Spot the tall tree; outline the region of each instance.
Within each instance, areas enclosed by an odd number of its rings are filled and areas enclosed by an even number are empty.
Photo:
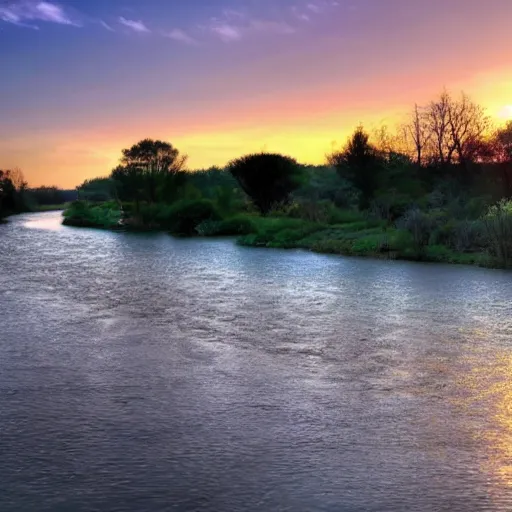
[[[473,150],[477,142],[481,140],[489,128],[490,122],[482,107],[476,104],[463,92],[458,99],[451,96],[450,92],[444,91],[437,100],[431,102],[426,110],[426,121],[432,146],[432,159],[442,165],[449,165],[453,163],[458,163],[465,167],[473,158]]]
[[[360,191],[360,206],[362,210],[368,208],[373,198],[378,187],[379,179],[383,164],[383,160],[376,149],[369,141],[369,136],[365,131],[362,126],[359,126],[349,139],[345,147],[342,151],[336,151],[328,157],[328,163],[336,168],[341,177],[345,178],[351,181],[356,188]]]
[[[158,140],[145,139],[129,148],[122,151],[121,165],[132,179],[138,174],[143,184],[145,199],[152,203],[162,199],[162,192],[167,186],[169,181],[183,170],[187,159],[187,155],[180,155],[178,150],[169,143]]]
[[[427,148],[432,138],[432,133],[428,129],[428,121],[425,110],[415,104],[414,108],[408,121],[403,127],[403,130],[405,138],[406,146],[412,145],[412,150],[417,166],[420,167],[423,165]]]
[[[278,154],[266,153],[260,153],[245,156],[230,162],[227,169],[238,182],[243,190],[251,199],[257,208],[265,215],[276,205],[280,203],[285,203],[289,201],[291,193],[300,186],[302,179],[302,171],[295,159]]]
[[[10,171],[6,170],[5,171],[0,169],[0,218],[4,217],[10,213],[16,212],[16,190],[14,185],[10,177]]]

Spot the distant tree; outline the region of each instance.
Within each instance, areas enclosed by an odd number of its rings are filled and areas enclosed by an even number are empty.
[[[425,153],[432,138],[432,133],[428,128],[428,118],[424,109],[415,104],[414,108],[408,120],[402,127],[406,145],[413,148],[411,152],[414,156],[417,166],[420,167],[423,165],[425,157]]]
[[[10,177],[10,171],[6,170],[0,170],[0,219],[11,213],[16,212],[16,189]]]
[[[473,160],[474,154],[473,150],[478,142],[483,138],[490,126],[490,121],[483,108],[471,101],[469,97],[463,92],[458,99],[451,96],[449,92],[444,91],[437,100],[431,102],[426,109],[425,120],[429,134],[429,139],[432,144],[432,159],[442,165],[449,165],[453,163],[458,163],[465,167]]]
[[[145,178],[143,171],[139,168],[130,166],[118,166],[111,172],[111,179],[115,185],[118,198],[123,201],[133,201],[135,204],[135,211],[138,212],[139,210],[140,201],[144,198]]]
[[[100,202],[115,199],[115,188],[113,180],[109,177],[104,178],[97,178],[89,180],[86,180],[77,188],[79,199]]]
[[[302,179],[302,171],[297,161],[292,158],[282,155],[262,152],[245,156],[230,162],[227,169],[238,182],[240,186],[253,202],[263,215],[268,214],[275,205],[289,202],[291,193],[300,186]]]
[[[501,191],[502,197],[512,198],[512,121],[509,121],[506,125],[494,131],[491,136],[478,144],[474,149],[477,160],[486,165],[486,173],[489,174],[493,171],[501,185]]]
[[[66,202],[66,198],[63,190],[55,186],[41,186],[43,187],[32,188],[28,190],[29,195],[34,202],[39,205],[55,205],[62,204]]]
[[[360,125],[349,139],[344,149],[328,156],[328,163],[336,168],[341,177],[348,179],[360,192],[360,209],[367,209],[377,190],[379,181],[379,174],[381,173],[383,165],[383,160],[374,146],[369,141],[369,136]]]
[[[128,180],[137,184],[137,191],[134,191],[134,195],[138,195],[142,191],[145,199],[151,203],[164,199],[164,192],[169,189],[169,185],[179,173],[183,171],[188,157],[180,154],[178,150],[169,143],[158,140],[145,139],[129,148],[122,151],[121,165]],[[118,176],[122,173],[118,167]],[[125,186],[128,184],[125,179]]]

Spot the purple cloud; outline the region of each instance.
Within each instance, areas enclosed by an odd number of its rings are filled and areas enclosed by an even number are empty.
[[[80,23],[72,19],[70,15],[59,5],[54,3],[43,1],[22,1],[9,4],[7,7],[0,7],[0,20],[22,27],[38,29],[38,25],[31,23],[25,23],[28,21],[36,21],[47,22],[78,27],[81,27]]]
[[[179,29],[174,29],[170,31],[161,33],[163,36],[174,40],[183,43],[190,45],[197,45],[199,41],[197,41],[183,30]]]
[[[136,21],[127,19],[121,16],[120,18],[119,16],[119,23],[134,31],[138,33],[148,33],[152,32],[147,27],[142,21]]]

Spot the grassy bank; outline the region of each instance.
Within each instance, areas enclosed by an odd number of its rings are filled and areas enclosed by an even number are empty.
[[[108,229],[165,231],[175,235],[210,237],[233,236],[241,246],[308,250],[319,253],[403,260],[477,265],[488,267],[503,267],[499,260],[488,249],[472,240],[465,251],[457,248],[462,246],[458,232],[462,225],[440,225],[436,228],[431,227],[428,239],[417,236],[417,225],[404,223],[401,228],[394,223],[370,217],[354,210],[334,209],[320,221],[292,217],[298,213],[294,209],[265,216],[252,212],[222,215],[211,200],[182,200],[170,205],[139,205],[110,202],[97,204],[80,201],[70,204],[64,214],[64,225]]]

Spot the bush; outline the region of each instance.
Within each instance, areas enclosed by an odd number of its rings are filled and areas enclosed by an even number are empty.
[[[120,227],[120,222],[122,218],[122,212],[116,202],[109,202],[98,205],[84,201],[73,201],[64,212],[63,224],[66,225],[82,227],[91,227],[111,229]]]
[[[158,218],[160,224],[164,228],[175,234],[186,235],[193,235],[197,234],[196,228],[204,221],[215,221],[221,218],[214,204],[209,200],[201,199],[199,200],[182,200],[175,203],[166,209]]]
[[[503,200],[489,209],[483,220],[485,234],[491,255],[498,260],[499,264],[505,268],[507,268],[512,265],[512,200]]]
[[[228,166],[228,170],[237,181],[242,189],[251,199],[260,212],[265,215],[269,213],[275,205],[289,202],[291,193],[298,188],[303,180],[302,169],[294,159],[279,154],[265,153],[248,155],[233,161]]]
[[[199,235],[208,237],[219,236],[231,236],[244,235],[256,232],[257,230],[256,225],[250,217],[242,215],[219,221],[209,220],[201,222],[196,229]]]
[[[414,245],[417,250],[421,250],[428,244],[431,234],[433,226],[433,222],[431,217],[417,208],[415,208],[408,211],[397,223],[397,227],[411,233]]]

